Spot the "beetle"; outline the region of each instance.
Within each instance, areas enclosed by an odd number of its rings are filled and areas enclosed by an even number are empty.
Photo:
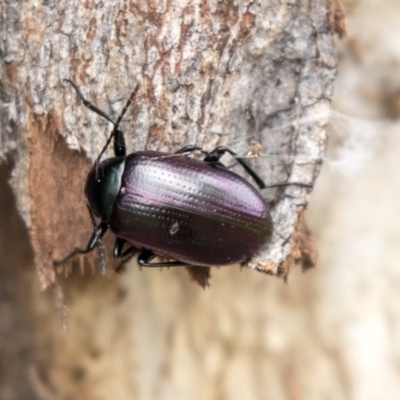
[[[131,256],[139,249],[138,264],[143,267],[197,266],[208,267],[244,263],[257,253],[268,241],[272,235],[273,225],[269,208],[259,191],[242,177],[231,171],[220,160],[225,153],[231,154],[250,176],[259,189],[288,185],[288,183],[267,185],[250,166],[229,147],[220,146],[209,152],[195,145],[188,145],[173,153],[153,151],[139,151],[127,154],[123,131],[119,127],[123,117],[138,91],[136,87],[116,121],[84,98],[79,88],[73,81],[65,79],[73,87],[85,106],[113,124],[114,128],[87,177],[85,188],[85,194],[94,229],[86,249],[76,249],[62,260],[54,261],[54,265],[61,265],[77,254],[87,254],[101,244],[101,239],[108,229],[113,232],[116,237],[113,253],[115,259]],[[114,157],[99,161],[112,140],[114,147]],[[165,262],[151,262],[158,254],[170,260]],[[203,155],[203,159],[199,160],[189,156],[196,151]],[[124,251],[125,244],[131,245]],[[105,264],[101,270],[105,274]],[[95,217],[101,222],[96,224]],[[298,184],[302,186],[311,186],[306,184]]]

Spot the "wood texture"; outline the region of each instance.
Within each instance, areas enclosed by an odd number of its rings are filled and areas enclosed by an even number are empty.
[[[74,247],[86,243],[92,229],[85,209],[82,187],[90,162],[100,151],[110,127],[105,121],[84,108],[71,88],[62,86],[63,77],[74,79],[88,98],[112,115],[116,116],[136,84],[140,84],[139,95],[124,124],[129,149],[175,150],[185,144],[198,144],[210,150],[219,144],[230,144],[243,155],[248,151],[250,139],[263,145],[263,157],[255,163],[255,167],[267,183],[291,181],[313,183],[318,173],[324,152],[329,106],[333,85],[335,60],[327,5],[321,1],[284,2],[233,2],[203,1],[181,2],[155,1],[151,2],[117,1],[107,3],[68,1],[56,6],[52,3],[3,3],[3,54],[2,77],[3,123],[1,158],[12,154],[15,164],[13,183],[20,211],[30,229],[37,267],[44,287],[55,281],[51,260],[63,256]],[[307,201],[307,189],[290,187],[284,190],[268,190],[265,195],[273,205],[274,237],[263,251],[247,264],[251,267],[272,274],[286,274],[288,266],[283,263],[294,250],[298,253],[296,259],[303,259],[303,246],[292,237]],[[267,156],[278,152],[280,156]],[[73,225],[74,235],[69,229]]]
[[[209,150],[220,144],[229,144],[242,156],[247,153],[253,139],[263,146],[262,156],[251,161],[266,183],[289,182],[314,183],[323,160],[336,65],[330,9],[326,1],[162,1],[53,1],[19,2],[2,0],[0,14],[1,55],[0,74],[0,121],[0,160],[13,162],[11,182],[19,211],[29,229],[35,262],[43,289],[51,287],[61,300],[60,279],[69,306],[71,334],[61,334],[55,310],[33,290],[32,331],[36,348],[30,382],[39,398],[186,398],[257,398],[237,389],[238,376],[258,383],[245,385],[251,391],[265,391],[279,374],[268,362],[261,371],[252,371],[252,362],[268,354],[260,347],[247,348],[246,324],[251,319],[262,331],[271,315],[254,307],[280,296],[280,289],[274,289],[264,276],[235,268],[219,273],[211,290],[204,293],[188,281],[183,270],[139,271],[134,264],[122,278],[114,274],[108,281],[97,274],[81,276],[75,269],[70,279],[56,278],[51,260],[62,257],[75,247],[85,245],[91,233],[91,224],[85,208],[83,186],[88,170],[102,147],[110,130],[110,124],[84,108],[72,88],[63,84],[63,78],[70,78],[80,85],[85,96],[114,117],[119,113],[136,84],[141,84],[137,100],[128,112],[123,124],[129,151],[141,149],[173,151],[187,144],[198,144]],[[250,268],[285,277],[297,261],[308,267],[315,263],[316,251],[301,218],[308,201],[308,189],[293,187],[265,191],[266,198],[271,204],[275,227],[274,236],[263,251],[247,264]],[[281,376],[275,393],[296,393],[296,387],[287,384],[291,371]],[[208,277],[191,268],[191,276],[205,286]],[[97,272],[97,256],[79,261],[82,265],[91,264]],[[209,394],[197,377],[209,380]],[[241,342],[244,354],[230,351]],[[58,300],[59,313],[65,315],[64,302]]]

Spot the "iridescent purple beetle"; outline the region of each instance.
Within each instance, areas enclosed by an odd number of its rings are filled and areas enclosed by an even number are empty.
[[[115,258],[130,257],[139,250],[138,265],[145,267],[199,266],[211,267],[245,262],[257,253],[271,237],[273,226],[268,206],[257,189],[240,176],[230,171],[220,160],[225,153],[231,154],[253,179],[259,189],[287,185],[288,183],[267,185],[247,163],[228,147],[220,147],[208,152],[197,146],[189,145],[172,154],[153,151],[140,151],[127,155],[123,132],[119,128],[119,124],[137,92],[136,88],[116,121],[84,98],[76,84],[66,79],[73,86],[85,106],[114,124],[114,128],[88,176],[85,189],[88,207],[93,221],[98,217],[100,224],[94,223],[94,231],[86,249],[76,249],[62,260],[53,262],[58,266],[75,255],[88,253],[101,243],[101,239],[109,228],[116,236],[113,254]],[[115,157],[100,162],[100,158],[113,139]],[[174,260],[160,263],[151,262],[158,255]],[[194,152],[199,152],[205,157],[201,161],[188,156]],[[130,246],[124,250],[126,242]]]

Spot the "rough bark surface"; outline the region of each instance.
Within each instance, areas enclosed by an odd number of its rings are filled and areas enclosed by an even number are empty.
[[[48,1],[22,2],[2,0],[0,4],[0,102],[0,162],[12,163],[11,182],[19,212],[29,230],[34,260],[43,288],[52,287],[60,295],[51,261],[62,257],[75,247],[85,245],[91,233],[91,223],[85,207],[83,187],[88,170],[104,144],[111,125],[84,107],[71,87],[61,83],[67,77],[78,83],[87,98],[114,117],[118,115],[136,84],[141,84],[137,99],[123,121],[129,151],[146,149],[172,151],[191,143],[210,149],[225,143],[244,156],[254,139],[263,146],[262,156],[250,162],[267,183],[286,182],[314,183],[325,152],[327,126],[335,71],[335,61],[331,15],[326,1],[142,1]],[[70,333],[63,334],[51,301],[27,278],[25,295],[33,300],[21,307],[33,315],[28,328],[11,321],[8,329],[30,330],[31,338],[14,339],[31,350],[20,357],[29,368],[29,380],[22,379],[18,365],[3,388],[9,399],[30,398],[59,399],[93,398],[186,399],[298,398],[298,381],[308,381],[302,365],[285,364],[280,370],[276,366],[277,354],[284,348],[285,332],[293,332],[293,322],[276,318],[306,294],[296,293],[285,304],[274,301],[287,293],[281,283],[239,268],[218,269],[209,291],[191,285],[181,269],[141,271],[132,265],[124,276],[81,275],[75,269],[69,279],[60,278],[70,312]],[[274,237],[247,266],[267,273],[286,276],[293,263],[302,262],[307,267],[315,264],[316,252],[302,218],[310,190],[296,186],[264,191],[270,203],[275,227]],[[2,248],[15,247],[16,236],[4,232]],[[199,275],[191,268],[191,276],[205,286],[208,274]],[[9,266],[0,262],[0,267],[12,268],[21,261],[16,256]],[[287,361],[292,359],[292,350],[302,355],[303,348],[288,349]],[[317,345],[311,340],[304,352]],[[20,391],[13,389],[22,380]],[[28,243],[22,234],[18,239]]]
[[[89,99],[111,115],[117,115],[136,84],[140,84],[139,94],[124,123],[129,150],[146,148],[170,151],[195,142],[209,150],[220,144],[230,144],[241,154],[247,153],[250,140],[256,140],[263,145],[263,157],[253,165],[267,183],[291,181],[313,183],[318,173],[324,151],[328,113],[333,84],[335,61],[327,6],[323,1],[281,2],[233,2],[207,1],[177,2],[165,1],[143,2],[138,1],[90,2],[69,1],[59,3],[3,2],[1,87],[3,128],[0,157],[12,156],[15,161],[12,184],[16,194],[20,211],[30,229],[37,267],[44,287],[55,281],[51,260],[62,257],[73,248],[86,243],[90,235],[91,225],[85,209],[82,187],[90,164],[103,146],[110,126],[98,116],[84,108],[71,87],[63,87],[62,80],[67,77],[75,81]],[[288,270],[282,266],[293,249],[292,235],[307,201],[307,189],[289,186],[286,190],[268,190],[265,195],[273,205],[274,235],[264,250],[248,263],[250,267],[274,274]],[[297,123],[309,119],[310,123]],[[269,153],[281,156],[268,157]]]

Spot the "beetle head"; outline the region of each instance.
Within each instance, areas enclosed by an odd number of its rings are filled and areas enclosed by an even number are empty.
[[[121,179],[125,164],[125,157],[116,157],[107,159],[99,164],[94,166],[88,175],[85,188],[85,194],[89,205],[94,214],[104,222],[108,222],[112,209],[112,205],[120,190],[121,184]]]

